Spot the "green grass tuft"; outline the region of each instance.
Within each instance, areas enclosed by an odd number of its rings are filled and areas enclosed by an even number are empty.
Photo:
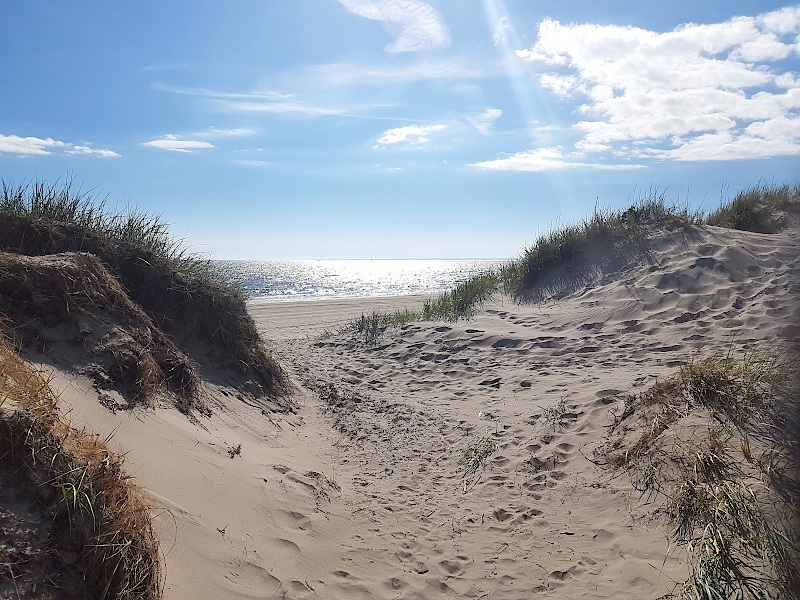
[[[465,478],[469,477],[474,474],[479,470],[484,468],[488,458],[497,451],[498,445],[489,437],[482,437],[471,441],[461,452],[461,456],[459,462]]]
[[[552,267],[566,265],[581,255],[594,244],[632,240],[645,235],[645,225],[657,223],[698,224],[702,222],[702,214],[667,202],[663,193],[654,192],[640,200],[624,211],[596,209],[590,218],[577,223],[554,228],[538,238],[532,246],[525,248],[519,258],[506,264],[499,275],[506,290],[519,299]]]
[[[761,183],[741,191],[730,201],[723,201],[718,209],[709,214],[706,221],[709,225],[742,230],[765,233],[773,233],[783,228],[786,223],[785,217],[777,213],[792,208],[796,211],[800,206],[800,183],[778,185]]]
[[[398,327],[408,323],[421,320],[422,316],[420,312],[408,309],[405,309],[393,312],[383,312],[375,310],[369,314],[363,314],[357,319],[345,326],[340,333],[352,332],[364,336],[364,341],[368,343],[373,343],[390,326]]]
[[[468,319],[473,316],[477,308],[486,301],[496,292],[500,277],[495,273],[490,272],[477,275],[457,285],[451,290],[443,293],[436,298],[425,301],[421,315],[423,320],[437,320],[456,321],[460,319]]]

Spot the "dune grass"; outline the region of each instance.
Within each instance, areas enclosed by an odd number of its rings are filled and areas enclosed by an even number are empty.
[[[739,192],[732,200],[722,202],[718,208],[710,213],[706,218],[706,223],[714,226],[765,233],[773,233],[785,225],[785,219],[775,213],[793,208],[797,211],[800,206],[800,184],[796,183],[783,185],[760,183]]]
[[[456,321],[460,319],[468,319],[473,316],[477,308],[493,295],[499,282],[498,274],[490,272],[477,275],[469,279],[459,283],[452,289],[441,294],[436,298],[427,300],[424,304],[421,316],[422,320],[437,320]]]
[[[786,415],[797,415],[796,363],[752,352],[738,356],[713,357],[688,364],[674,376],[660,382],[646,392],[626,399],[626,410],[611,429],[636,414],[640,425],[628,420],[623,431],[641,432],[613,445],[606,457],[612,467],[628,470],[635,488],[650,498],[662,498],[662,506],[658,509],[676,528],[672,543],[686,551],[690,576],[664,598],[695,599],[751,598],[756,599],[797,597],[800,592],[800,538],[796,527],[800,514],[797,492],[800,485],[797,440],[782,422]],[[706,410],[708,414],[707,426],[677,426],[681,421]]]
[[[81,597],[108,599],[153,600],[161,597],[161,575],[158,543],[153,530],[144,494],[123,470],[123,458],[110,452],[103,441],[74,430],[64,422],[58,410],[57,401],[48,381],[17,355],[7,340],[0,339],[0,467],[13,474],[13,480],[21,481],[20,471],[37,473],[40,489],[48,488],[57,500],[52,511],[53,529],[52,547],[39,554],[26,550],[22,564],[52,564],[59,542],[82,548],[79,565],[84,575],[77,578]],[[33,580],[18,568],[17,579],[34,590],[50,583]]]
[[[549,268],[567,264],[594,244],[634,239],[644,234],[644,227],[649,224],[668,222],[682,224],[698,224],[702,222],[702,214],[668,202],[663,193],[655,192],[640,199],[625,211],[596,209],[590,217],[577,223],[554,228],[542,235],[530,246],[524,249],[520,257],[507,263],[501,270],[499,278],[505,290],[515,297],[521,298]]]
[[[197,254],[190,253],[184,246],[182,240],[171,235],[169,225],[159,216],[147,214],[135,208],[128,207],[121,211],[109,207],[107,197],[84,192],[71,178],[62,183],[58,181],[51,183],[41,180],[14,185],[3,181],[0,199],[0,216],[16,216],[78,227],[109,242],[143,250],[172,267],[176,271],[193,280],[207,280],[236,292],[240,290],[222,278],[209,260]]]

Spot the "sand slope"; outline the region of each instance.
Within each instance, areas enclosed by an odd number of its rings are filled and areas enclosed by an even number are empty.
[[[166,598],[528,598],[533,597],[582,598],[657,597],[687,572],[680,555],[666,557],[668,531],[628,482],[591,462],[620,395],[649,385],[685,361],[738,347],[778,345],[796,340],[800,323],[800,240],[797,233],[769,235],[696,227],[660,231],[647,243],[618,252],[612,249],[569,272],[554,273],[538,296],[543,302],[518,305],[498,297],[470,322],[413,324],[385,335],[372,345],[346,336],[316,337],[368,309],[406,305],[414,299],[259,305],[250,310],[281,362],[293,371],[300,413],[280,418],[240,402],[224,388],[207,389],[212,415],[193,422],[173,410],[112,414],[95,402],[89,382],[61,371],[55,374],[75,425],[85,425],[127,451],[128,468],[153,495],[166,566]],[[464,448],[484,436],[498,446],[484,468],[465,478],[459,459]],[[546,411],[563,401],[562,411]]]

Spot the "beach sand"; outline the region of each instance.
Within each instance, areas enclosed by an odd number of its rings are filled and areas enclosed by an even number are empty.
[[[800,238],[797,233],[767,235],[705,227],[664,230],[629,252],[598,254],[580,271],[555,274],[538,293],[538,301],[519,305],[500,295],[492,300],[470,321],[417,323],[389,330],[373,344],[349,335],[320,336],[367,312],[419,305],[420,297],[253,305],[249,308],[274,354],[290,372],[301,409],[291,416],[265,412],[242,401],[224,387],[207,387],[211,415],[189,419],[172,408],[112,413],[100,405],[89,381],[71,372],[53,371],[53,382],[74,426],[94,431],[126,456],[127,468],[151,496],[164,559],[165,599],[232,598],[656,598],[687,577],[686,557],[668,544],[673,528],[653,514],[655,505],[632,488],[628,477],[598,465],[596,453],[623,395],[643,390],[690,360],[747,348],[779,349],[796,340],[800,329]],[[489,439],[495,451],[476,472],[466,475],[459,459],[481,439]]]

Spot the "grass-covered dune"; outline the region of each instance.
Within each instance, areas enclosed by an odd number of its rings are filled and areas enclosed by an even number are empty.
[[[47,352],[47,328],[69,321],[85,339],[97,328],[84,322],[93,314],[116,314],[115,327],[103,332],[116,340],[95,340],[110,351],[104,375],[118,383],[119,390],[139,401],[162,383],[179,397],[178,407],[188,411],[197,399],[200,377],[238,388],[253,397],[270,397],[284,408],[291,408],[285,375],[278,364],[267,354],[254,324],[246,310],[244,291],[224,281],[208,260],[187,252],[161,219],[133,210],[111,212],[103,199],[76,190],[70,181],[63,184],[38,181],[14,186],[4,182],[0,202],[0,262],[0,311],[4,312],[14,336]],[[119,349],[128,338],[133,343]]]
[[[640,199],[624,211],[595,210],[591,216],[577,223],[555,227],[539,237],[515,259],[509,261],[499,270],[480,274],[460,283],[451,290],[429,300],[418,310],[405,310],[395,313],[373,312],[354,321],[346,328],[372,340],[386,328],[414,321],[441,320],[453,321],[471,317],[479,306],[499,291],[507,292],[515,301],[524,302],[538,299],[535,289],[558,268],[568,271],[573,278],[592,257],[586,252],[597,254],[599,248],[606,250],[613,246],[615,251],[600,254],[612,255],[648,237],[658,227],[713,226],[762,233],[775,233],[800,225],[800,183],[781,185],[759,184],[739,192],[730,200],[722,201],[719,207],[708,214],[669,202],[664,193],[653,193]]]

